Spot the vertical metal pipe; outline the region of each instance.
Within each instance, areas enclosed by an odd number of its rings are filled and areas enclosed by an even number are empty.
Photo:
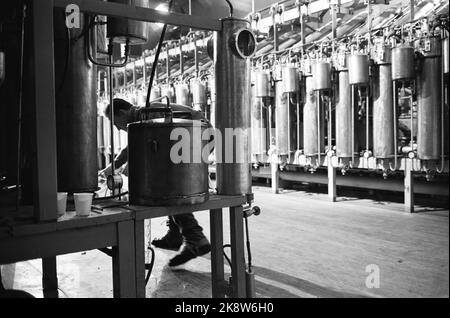
[[[112,66],[108,67],[109,73],[109,91],[110,111],[109,115],[110,119],[110,142],[111,164],[111,169],[113,176],[115,173],[115,158],[114,152],[115,154],[114,135],[114,112],[113,93]],[[113,56],[109,54],[109,61],[110,65],[112,65],[113,61]]]
[[[221,133],[216,139],[221,139],[219,144],[216,140],[217,184],[217,193],[225,195],[251,194],[251,164],[249,148],[249,133],[251,121],[251,92],[250,69],[251,63],[250,58],[256,51],[256,38],[251,30],[249,21],[230,17],[221,20],[222,30],[214,34],[214,55],[217,104],[216,111],[216,129]],[[236,131],[242,137],[240,145],[230,140],[226,128]],[[234,157],[230,159],[230,151]],[[232,145],[232,149],[228,148]]]
[[[393,90],[391,76],[391,64],[381,64],[377,66],[374,78],[374,86],[373,125],[373,155],[377,158],[391,158],[394,154],[395,151],[393,142],[394,131],[393,102]]]

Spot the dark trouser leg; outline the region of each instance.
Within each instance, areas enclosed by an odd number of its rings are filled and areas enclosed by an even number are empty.
[[[172,217],[174,222],[177,224],[184,239],[187,242],[193,243],[207,240],[205,236],[202,231],[203,231],[202,227],[200,226],[192,213],[188,213],[186,214],[176,215]]]

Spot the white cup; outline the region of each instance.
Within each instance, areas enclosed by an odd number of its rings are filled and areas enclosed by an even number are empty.
[[[93,193],[74,193],[74,198],[76,214],[78,216],[88,216],[90,215],[93,196]]]
[[[57,210],[58,216],[61,216],[65,214],[66,210],[67,201],[67,197],[68,193],[66,192],[58,192],[57,195]]]

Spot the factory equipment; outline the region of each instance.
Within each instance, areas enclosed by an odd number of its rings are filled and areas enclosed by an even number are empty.
[[[256,51],[256,40],[253,32],[249,29],[250,25],[249,21],[230,17],[222,20],[222,32],[215,35],[214,41],[216,92],[217,100],[216,115],[216,128],[221,133],[220,144],[216,135],[216,146],[217,182],[217,193],[226,195],[241,194],[251,194],[251,171],[249,138],[251,119],[250,98],[251,94],[250,71],[250,58]],[[234,138],[227,133],[231,128],[240,135],[234,143]]]
[[[189,105],[189,85],[184,82],[180,82],[175,84],[175,91],[176,103],[182,105]]]
[[[193,107],[194,109],[202,112],[207,118],[206,101],[206,85],[199,79],[201,78],[196,78],[191,81],[191,87],[192,95]]]
[[[116,43],[128,43],[132,45],[143,44],[147,42],[148,38],[148,34],[149,30],[148,23],[145,22],[121,18],[108,17],[107,22],[107,37],[112,40]],[[149,6],[149,0],[107,0],[110,2],[124,4],[132,6],[148,8]]]
[[[426,160],[439,160],[443,149],[441,149],[441,140],[442,136],[441,117],[443,116],[444,102],[441,97],[442,89],[443,73],[441,55],[441,41],[439,36],[430,35],[432,36],[416,40],[416,44],[420,53],[418,63],[416,80],[417,86],[417,119],[419,123],[417,133],[417,155],[419,159]]]
[[[143,120],[128,125],[128,151],[129,173],[129,199],[131,204],[157,206],[193,204],[205,202],[209,197],[208,178],[208,163],[202,160],[202,151],[209,140],[202,140],[202,133],[208,127],[205,122],[195,125],[195,121],[188,119],[179,119],[176,112],[172,111],[169,104],[154,103],[140,114]],[[165,113],[165,119],[150,119],[153,113]],[[170,137],[179,130],[176,141]],[[158,168],[163,164],[165,168]]]
[[[384,38],[381,38],[373,48],[372,53],[372,58],[375,63],[373,75],[373,154],[375,158],[386,159],[392,158],[396,150],[394,147],[394,121],[398,119],[394,118],[392,88],[391,47],[387,45]]]
[[[364,52],[358,52],[358,48],[354,48],[350,55],[348,55],[347,59],[349,83],[351,90],[351,103],[353,108],[358,104],[359,113],[365,113],[365,144],[364,157],[368,159],[372,154],[370,150],[370,96],[369,73],[369,56]],[[352,147],[352,165],[355,160],[354,156],[355,152],[355,143]],[[354,143],[355,130],[352,131],[352,140]],[[354,129],[355,125],[354,118],[353,116],[352,127]]]
[[[55,11],[55,24],[54,28],[55,36],[55,68],[56,108],[57,150],[58,184],[58,191],[69,192],[92,192],[97,190],[98,177],[97,146],[97,123],[96,90],[97,73],[95,65],[86,57],[86,52],[89,48],[89,42],[82,38],[84,27],[89,21],[89,17],[85,14],[80,15],[81,28],[68,30],[65,25],[63,11]]]
[[[349,73],[347,65],[347,56],[346,47],[342,46],[335,55],[334,58],[335,59],[334,63],[337,73],[338,87],[338,91],[336,95],[336,109],[335,113],[336,129],[336,154],[338,158],[350,158],[354,156],[356,140],[356,137],[354,133],[356,124],[355,119],[355,108],[352,102],[351,96],[352,92],[349,80]]]

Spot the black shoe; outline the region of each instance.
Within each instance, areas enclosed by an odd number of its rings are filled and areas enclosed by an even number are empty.
[[[161,238],[152,240],[151,244],[157,248],[173,250],[178,250],[182,244],[183,243],[183,239],[181,234],[177,226],[173,226],[173,225],[170,221],[166,222],[168,223],[169,229],[165,236]]]
[[[193,243],[189,242],[185,242],[180,252],[170,260],[168,266],[173,267],[181,265],[196,257],[204,255],[210,252],[211,248],[210,243],[206,239],[202,239],[201,241]]]

